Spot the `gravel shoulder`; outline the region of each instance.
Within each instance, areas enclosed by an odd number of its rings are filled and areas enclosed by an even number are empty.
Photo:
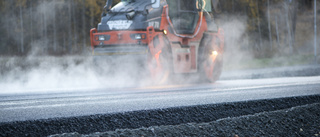
[[[320,104],[318,103],[306,105],[275,111],[258,113],[253,115],[248,115],[237,117],[229,118],[225,118],[210,122],[204,123],[192,123],[176,125],[157,126],[153,126],[146,128],[145,127],[136,129],[118,129],[114,131],[102,132],[97,132],[92,134],[84,135],[76,133],[63,134],[57,135],[52,135],[52,137],[84,136],[135,136],[139,137],[144,136],[235,136],[233,137],[240,136],[306,136],[310,137],[315,136],[320,136]]]

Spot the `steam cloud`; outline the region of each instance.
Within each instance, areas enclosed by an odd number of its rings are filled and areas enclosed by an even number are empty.
[[[118,70],[120,73],[117,75],[107,74],[109,68],[114,67],[104,63],[95,64],[90,56],[70,56],[66,57],[34,56],[30,56],[24,59],[19,57],[13,58],[2,59],[1,64],[2,68],[0,84],[1,89],[0,94],[13,93],[19,93],[43,91],[56,91],[77,89],[116,88],[120,87],[137,86],[138,83],[134,81],[134,77],[126,74],[133,73],[135,70],[131,67],[128,71],[128,68],[123,68],[123,70]]]
[[[4,94],[38,92],[56,92],[75,89],[109,88],[130,87],[144,86],[150,84],[150,79],[144,77],[144,75],[148,73],[145,68],[143,69],[136,67],[136,63],[123,59],[113,59],[112,62],[95,62],[89,54],[81,56],[70,56],[56,57],[43,55],[43,45],[47,44],[48,40],[40,38],[32,43],[32,50],[26,58],[18,57],[4,57],[0,59],[0,94]],[[240,16],[224,15],[224,17],[219,24],[225,31],[225,43],[226,41],[224,60],[224,66],[232,65],[237,66],[243,58],[251,59],[253,57],[252,53],[240,49],[248,47],[249,36],[245,36],[246,28],[246,16]],[[52,7],[59,6],[64,6],[64,3],[52,1],[52,2],[40,4],[36,9],[39,15],[45,13],[47,25],[50,25],[53,16]],[[175,81],[192,81],[197,78],[196,76],[194,77],[190,77],[186,80],[184,76]],[[116,68],[118,73],[116,73],[114,69],[116,63],[128,65]]]
[[[26,57],[0,57],[0,94],[27,93],[34,92],[32,93],[43,92],[58,92],[75,89],[106,88],[113,88],[133,86],[140,86],[133,77],[140,77],[138,76],[132,76],[138,73],[134,73],[137,69],[132,67],[122,68],[119,69],[120,74],[112,74],[114,72],[109,70],[114,67],[112,63],[103,61],[95,63],[90,53],[91,48],[87,50],[88,52],[78,56],[65,56],[59,57],[46,55],[47,48],[53,48],[54,38],[49,34],[45,37],[39,37],[31,42],[31,50]],[[28,20],[25,19],[26,22],[41,22],[42,26],[37,27],[36,31],[31,33],[43,34],[54,22],[55,13],[55,10],[68,6],[68,3],[61,1],[54,1],[46,2],[47,1],[41,3],[32,9],[35,17]],[[21,39],[17,36],[16,32],[8,31],[10,36],[14,36],[15,40],[19,43]],[[8,17],[5,22],[17,22],[18,17]],[[112,61],[121,63],[132,64],[121,59],[115,59]],[[26,11],[30,11],[31,9],[26,9]],[[108,72],[111,74],[105,74]]]

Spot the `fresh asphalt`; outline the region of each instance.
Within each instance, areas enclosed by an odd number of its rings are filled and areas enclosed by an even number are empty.
[[[36,89],[42,92],[27,91],[10,94],[4,94],[0,95],[0,123],[7,122],[21,121],[54,118],[69,117],[84,116],[89,115],[118,113],[142,110],[146,110],[163,109],[172,107],[191,106],[195,105],[214,104],[228,102],[234,102],[255,100],[290,97],[294,97],[320,94],[320,76],[312,76],[308,77],[285,77],[275,78],[253,79],[227,80],[218,81],[213,84],[179,85],[155,86],[139,88],[134,87],[110,89],[106,88],[95,89],[95,88],[78,89],[74,88],[66,89]]]

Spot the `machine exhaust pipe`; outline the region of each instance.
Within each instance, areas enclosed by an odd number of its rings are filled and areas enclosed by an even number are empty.
[[[110,11],[111,7],[112,9],[113,0],[107,0],[106,4],[103,9],[102,16],[101,14],[102,18],[104,16],[106,16],[106,12]]]
[[[107,0],[106,5],[105,7],[104,7],[106,11],[109,11],[111,9],[113,2],[113,0]]]

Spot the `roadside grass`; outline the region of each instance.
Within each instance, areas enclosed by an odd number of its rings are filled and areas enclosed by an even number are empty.
[[[232,62],[230,63],[226,61],[224,62],[224,66],[223,70],[225,71],[236,70],[255,69],[267,68],[282,67],[295,66],[312,64],[314,60],[314,56],[311,54],[307,54],[303,55],[297,55],[285,56],[281,56],[270,58],[256,58],[250,59],[246,58],[242,58],[237,62]]]

